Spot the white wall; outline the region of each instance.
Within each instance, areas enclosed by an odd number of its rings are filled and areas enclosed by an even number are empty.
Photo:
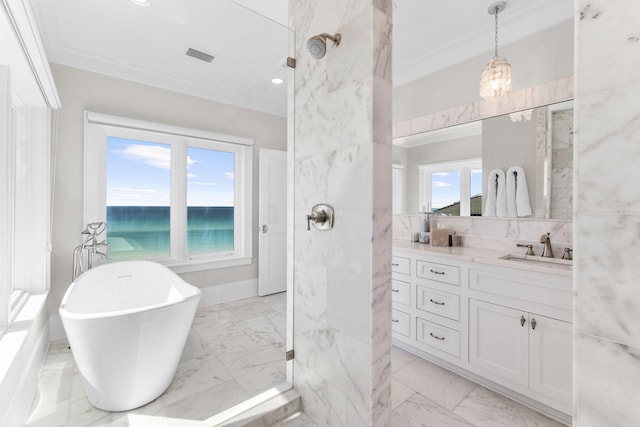
[[[486,53],[403,85],[394,88],[393,97],[393,119],[395,123],[479,100],[479,81],[481,73],[487,63],[493,56],[493,52],[488,49]],[[573,21],[568,21],[526,38],[500,47],[500,55],[508,60],[512,65],[513,91],[573,75]]]
[[[501,169],[506,173],[511,166],[520,166],[525,170],[528,190],[532,208],[534,208],[535,194],[537,180],[536,172],[537,125],[535,111],[531,121],[512,122],[509,115],[505,115],[488,119],[482,120],[482,134],[483,144],[482,148],[483,194],[487,194],[488,176],[489,172],[494,169]],[[486,200],[486,196],[483,200],[483,213]]]
[[[73,248],[81,243],[80,236],[83,226],[83,111],[87,110],[166,124],[246,137],[254,139],[253,208],[254,243],[252,265],[188,273],[182,275],[188,282],[201,287],[255,279],[258,275],[257,221],[259,184],[258,179],[258,156],[260,148],[286,150],[286,119],[218,103],[198,98],[60,65],[52,64],[52,72],[63,104],[57,118],[57,138],[54,191],[52,275],[51,291],[48,304],[51,314],[55,313],[62,297],[71,280]]]

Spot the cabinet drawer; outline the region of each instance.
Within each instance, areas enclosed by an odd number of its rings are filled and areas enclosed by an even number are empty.
[[[455,285],[459,285],[459,267],[423,261],[417,261],[417,269],[416,274],[418,277]]]
[[[425,320],[420,318],[416,318],[416,340],[420,343],[433,347],[457,357],[460,357],[460,332],[431,322]]]
[[[535,272],[523,272],[505,268],[497,268],[489,270],[479,269],[470,269],[469,276],[469,289],[475,290],[542,304],[571,311],[573,302],[571,277],[559,276]]]
[[[401,311],[392,308],[392,332],[401,334],[406,336],[410,336],[410,315]]]
[[[392,272],[405,274],[410,275],[410,259],[404,257],[392,256]]]
[[[416,308],[449,318],[455,320],[460,320],[460,311],[459,296],[454,294],[435,290],[421,286],[417,286],[417,297]]]
[[[411,306],[411,287],[409,283],[404,282],[396,280],[392,280],[392,302],[397,303],[403,304],[407,306]]]

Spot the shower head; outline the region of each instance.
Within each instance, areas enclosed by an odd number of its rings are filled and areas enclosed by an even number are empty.
[[[324,33],[319,35],[311,37],[307,43],[307,48],[313,58],[320,59],[324,57],[326,53],[326,39],[333,41],[335,47],[339,46],[341,39],[341,35],[337,34],[333,36],[327,33]]]

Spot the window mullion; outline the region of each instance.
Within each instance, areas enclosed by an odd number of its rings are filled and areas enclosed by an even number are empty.
[[[187,188],[187,143],[183,140],[177,140],[171,144],[171,180],[170,223],[170,237],[171,257],[180,260],[185,260],[187,256],[187,202],[186,198]]]
[[[470,204],[471,194],[470,186],[471,182],[470,173],[470,167],[460,167],[460,181],[461,179],[460,188],[460,216],[471,216]]]

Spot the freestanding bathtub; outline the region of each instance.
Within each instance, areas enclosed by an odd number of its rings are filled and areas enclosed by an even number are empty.
[[[125,261],[101,265],[84,273],[70,285],[64,296],[59,310],[63,325],[75,360],[83,379],[86,392],[90,403],[100,409],[108,411],[124,411],[144,405],[161,395],[172,382],[200,299],[200,290],[182,280],[179,276],[160,264],[148,261]]]

